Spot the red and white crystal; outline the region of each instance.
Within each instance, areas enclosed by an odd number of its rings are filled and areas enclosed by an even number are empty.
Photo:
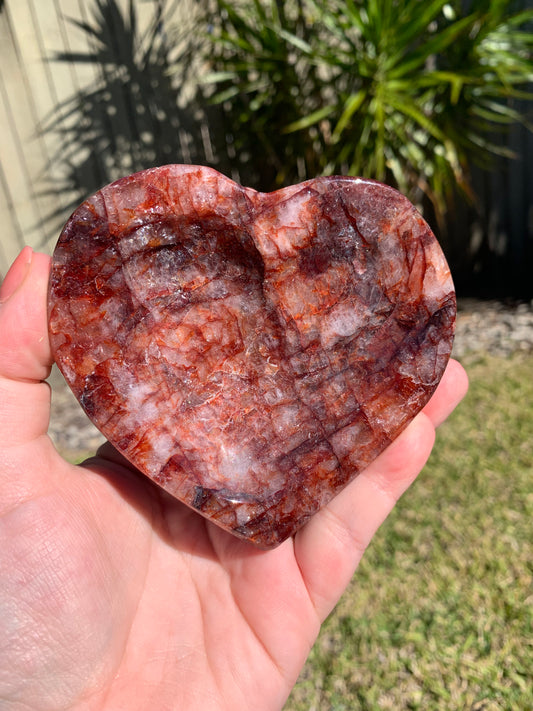
[[[291,535],[363,469],[405,428],[434,392],[450,355],[455,319],[455,296],[449,269],[434,235],[413,206],[394,189],[369,180],[340,177],[318,178],[267,195],[244,188],[209,167],[172,165],[140,172],[105,187],[77,209],[64,228],[54,252],[49,294],[49,330],[55,360],[81,405],[98,428],[131,463],[173,495],[225,529],[262,547],[272,547]]]

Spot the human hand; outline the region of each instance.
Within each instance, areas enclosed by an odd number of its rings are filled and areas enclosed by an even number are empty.
[[[46,434],[50,411],[50,388],[44,381],[52,364],[46,321],[46,292],[50,258],[25,248],[7,275],[0,296],[0,460],[0,706],[4,709],[129,711],[168,710],[280,709],[294,684],[323,621],[341,596],[375,531],[422,468],[433,446],[435,427],[446,418],[466,392],[467,378],[460,365],[452,360],[432,400],[401,435],[379,458],[292,538],[270,552],[260,551],[217,528],[164,492],[129,466],[108,444],[81,466],[70,465],[60,457]]]

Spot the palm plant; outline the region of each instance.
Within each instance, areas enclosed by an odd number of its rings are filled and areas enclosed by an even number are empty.
[[[447,198],[457,185],[470,195],[469,165],[471,158],[486,163],[491,154],[506,153],[499,134],[506,124],[527,120],[512,103],[533,98],[527,87],[533,79],[533,34],[528,25],[533,18],[533,10],[512,12],[512,0],[471,0],[466,11],[458,0],[236,0],[214,0],[206,18],[210,28],[205,58],[210,70],[202,79],[211,100],[223,106],[228,135],[232,136],[241,170],[264,189],[320,174],[358,174],[393,183],[417,203],[426,195],[441,215]]]

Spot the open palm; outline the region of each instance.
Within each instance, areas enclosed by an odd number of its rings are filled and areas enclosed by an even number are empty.
[[[0,319],[0,706],[4,709],[64,710],[69,709],[128,710],[281,709],[325,618],[340,597],[374,532],[423,466],[432,447],[435,427],[446,417],[467,390],[466,375],[453,360],[433,398],[420,415],[382,455],[294,537],[272,551],[262,552],[213,526],[133,470],[108,444],[81,466],[70,465],[61,458],[46,435],[50,410],[50,389],[44,381],[52,365],[46,326],[46,292],[49,258],[25,248],[7,275],[1,294]]]

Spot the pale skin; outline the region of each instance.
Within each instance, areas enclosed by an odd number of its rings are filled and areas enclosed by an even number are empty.
[[[375,531],[424,466],[434,442],[435,431],[467,392],[467,377],[459,364],[452,360],[433,398],[401,436],[364,472],[290,540],[266,553],[225,533],[170,497],[131,468],[107,445],[82,466],[73,466],[60,457],[47,435],[51,392],[45,381],[52,363],[46,324],[46,292],[50,259],[25,247],[6,277],[0,295],[0,706],[3,711],[52,711],[241,710],[274,711],[282,708],[325,619],[343,593]]]

